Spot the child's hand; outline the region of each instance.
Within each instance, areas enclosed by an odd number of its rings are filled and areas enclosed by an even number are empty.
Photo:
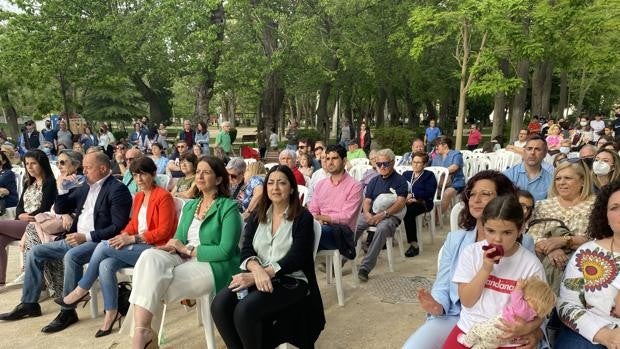
[[[496,252],[496,248],[492,247],[483,252],[484,255],[483,260],[483,269],[488,272],[490,273],[493,269],[493,265],[498,263],[502,256],[497,254]]]

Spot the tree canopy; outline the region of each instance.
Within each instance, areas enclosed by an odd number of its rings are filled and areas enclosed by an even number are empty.
[[[252,114],[259,128],[285,128],[289,120],[297,120],[328,138],[343,119],[356,125],[365,120],[371,127],[404,126],[413,129],[430,118],[436,118],[445,130],[457,129],[457,145],[465,122],[489,123],[487,111],[494,110],[494,135],[502,135],[506,114],[510,119],[513,137],[528,115],[563,117],[565,108],[573,105],[578,115],[610,110],[619,103],[619,56],[620,0],[355,0],[268,0],[208,0],[202,1],[138,0],[102,1],[12,0],[15,10],[0,12],[0,101],[13,135],[17,132],[17,116],[41,117],[52,112],[79,113],[89,120],[126,120],[148,114],[155,123],[177,117],[206,120],[213,114],[232,121],[241,114]]]

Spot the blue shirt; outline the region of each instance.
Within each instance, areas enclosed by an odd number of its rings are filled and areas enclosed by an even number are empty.
[[[409,190],[407,182],[401,175],[394,171],[393,173],[386,178],[384,178],[380,175],[378,175],[371,180],[366,188],[365,194],[365,198],[368,198],[374,201],[380,194],[388,193],[392,192],[389,190],[393,188],[397,196],[406,198]]]
[[[463,167],[464,165],[462,155],[459,151],[455,150],[450,150],[443,159],[439,154],[433,158],[432,162],[432,166],[438,166],[447,168],[452,165],[458,165],[458,170],[452,174],[452,187],[456,190],[460,192],[465,186],[465,178],[463,172]]]
[[[428,127],[425,132],[427,143],[431,143],[437,138],[441,135],[441,130],[437,127],[432,127],[434,128]]]
[[[543,166],[541,167],[541,171],[538,176],[532,179],[529,178],[523,163],[521,163],[506,170],[504,173],[513,183],[516,186],[520,189],[529,191],[536,201],[547,199],[548,192],[553,180],[553,173],[551,172]]]

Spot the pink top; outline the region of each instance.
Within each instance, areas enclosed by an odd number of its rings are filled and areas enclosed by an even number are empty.
[[[334,183],[329,176],[321,180],[316,184],[311,200],[308,204],[308,209],[313,216],[320,215],[324,215],[329,216],[334,224],[343,224],[349,226],[354,233],[356,230],[357,220],[362,200],[362,184],[345,172],[340,182]]]
[[[477,129],[473,129],[475,130],[471,130],[469,134],[468,139],[467,145],[479,145],[482,138],[481,132]]]
[[[535,311],[531,308],[527,302],[523,297],[523,291],[515,288],[511,293],[509,302],[504,308],[502,312],[502,318],[509,323],[515,323],[515,316],[517,316],[528,322],[534,319],[537,315]]]
[[[560,135],[549,135],[546,137],[546,141],[549,148],[555,147],[559,147],[561,140],[564,138]]]

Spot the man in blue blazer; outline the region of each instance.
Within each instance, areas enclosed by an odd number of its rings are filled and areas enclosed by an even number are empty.
[[[75,288],[83,273],[83,265],[88,262],[95,248],[100,241],[109,239],[119,233],[129,221],[132,199],[127,187],[110,175],[110,160],[102,151],[86,154],[83,161],[83,170],[88,182],[70,191],[63,190],[63,182],[73,180],[62,175],[57,179],[58,195],[54,207],[55,212],[59,214],[71,214],[75,218],[64,239],[36,246],[26,255],[25,274],[21,303],[11,312],[0,315],[0,320],[18,320],[28,317],[41,316],[41,310],[38,301],[43,281],[43,262],[64,259],[64,295],[55,295],[61,298]],[[60,314],[48,325],[43,328],[42,332],[51,333],[60,331],[78,321],[75,304],[67,305],[63,303]]]

